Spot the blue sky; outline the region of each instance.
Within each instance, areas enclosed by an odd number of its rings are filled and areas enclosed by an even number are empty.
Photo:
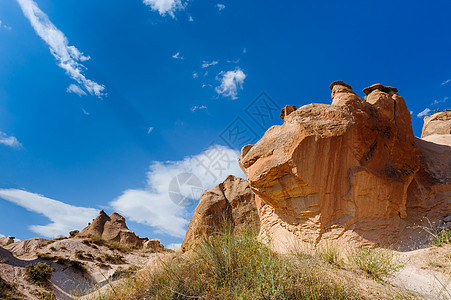
[[[83,227],[99,210],[118,211],[127,217],[129,226],[141,236],[161,239],[164,244],[180,243],[196,202],[186,206],[177,204],[168,192],[171,181],[180,174],[194,174],[204,190],[222,181],[228,173],[243,176],[236,162],[240,145],[257,140],[268,126],[281,123],[278,110],[286,104],[301,106],[312,102],[331,103],[329,85],[334,80],[345,80],[361,97],[363,88],[377,82],[397,87],[411,111],[414,131],[417,136],[421,135],[422,117],[430,110],[448,108],[451,94],[451,41],[449,37],[451,4],[448,0],[425,1],[345,1],[303,1],[281,2],[267,1],[135,0],[131,1],[53,0],[7,0],[0,3],[0,233],[24,239],[39,236],[50,237]],[[181,194],[195,200],[198,195],[184,185]],[[244,135],[237,139],[234,130]]]

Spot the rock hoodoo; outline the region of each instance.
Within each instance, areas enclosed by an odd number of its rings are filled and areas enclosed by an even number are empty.
[[[210,235],[216,233],[226,223],[232,224],[234,232],[240,232],[249,228],[259,231],[260,225],[254,194],[249,187],[248,182],[244,179],[229,175],[224,182],[204,192],[189,224],[185,238],[182,245],[182,250],[187,250],[198,241],[201,237]]]
[[[424,125],[421,138],[436,134],[442,135],[445,134],[451,134],[451,111],[447,109],[447,111],[435,113],[432,115],[424,118]]]
[[[443,216],[451,212],[449,183],[444,182],[449,177],[450,147],[441,145],[436,148],[414,138],[410,113],[403,98],[397,94],[396,88],[376,84],[365,89],[366,101],[354,93],[351,86],[341,81],[336,81],[330,85],[333,100],[331,105],[319,104],[306,105],[288,114],[282,112],[285,124],[271,127],[257,144],[243,147],[239,163],[247,176],[250,187],[255,194],[261,222],[261,234],[269,234],[276,248],[283,251],[299,242],[319,243],[325,240],[345,239],[359,243],[390,243],[398,239],[409,223],[418,219],[408,213],[417,214],[421,211],[432,217]],[[432,153],[441,153],[444,163],[437,165]],[[434,193],[427,193],[432,189]]]
[[[144,242],[148,240],[147,238],[142,239],[137,236],[133,231],[129,230],[125,222],[125,218],[118,214],[114,212],[109,216],[102,210],[97,218],[79,233],[79,237],[92,237],[97,236],[102,238],[107,241],[114,241],[122,243],[132,244],[141,246]]]

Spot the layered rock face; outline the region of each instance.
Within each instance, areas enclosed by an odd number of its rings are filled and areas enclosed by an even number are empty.
[[[185,238],[182,245],[182,250],[186,251],[204,236],[208,236],[217,233],[224,226],[232,225],[234,232],[238,233],[248,229],[259,230],[260,224],[256,205],[255,204],[255,196],[251,190],[246,180],[229,175],[224,182],[204,192],[189,224]]]
[[[113,241],[137,245],[141,245],[148,239],[142,239],[135,235],[133,231],[129,230],[125,222],[125,218],[118,214],[114,212],[109,216],[102,210],[97,218],[90,224],[79,233],[79,237],[92,237],[97,236],[102,238],[107,241]]]
[[[407,198],[412,181],[422,165],[435,163],[424,160],[420,163],[420,156],[411,125],[411,117],[403,98],[397,94],[397,89],[377,84],[365,89],[366,101],[357,96],[349,85],[339,81],[331,84],[333,104],[310,104],[295,110],[283,109],[284,125],[271,127],[257,144],[243,147],[239,163],[247,176],[251,188],[255,195],[261,223],[260,235],[269,235],[278,250],[284,251],[300,242],[316,243],[343,238],[360,243],[389,243],[398,238],[408,222],[408,209]],[[446,166],[439,171],[441,180],[447,177]],[[438,214],[443,214],[451,208],[445,205]],[[449,202],[449,197],[444,197],[442,203]],[[424,200],[421,205],[428,205],[430,200]]]
[[[451,134],[451,111],[443,111],[445,112],[440,112],[424,118],[424,125],[421,138],[436,134],[442,135],[445,134]]]

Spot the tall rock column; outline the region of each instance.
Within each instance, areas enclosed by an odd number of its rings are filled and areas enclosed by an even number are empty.
[[[414,139],[409,112],[402,97],[398,95],[396,89],[378,84],[365,89],[366,101],[357,96],[348,84],[338,81],[331,84],[333,104],[312,104],[304,106],[285,116],[283,125],[271,127],[256,144],[243,147],[239,163],[247,176],[251,188],[255,194],[261,220],[261,235],[269,235],[276,249],[284,251],[301,241],[317,243],[326,240],[345,238],[358,242],[383,243],[392,239],[398,234],[406,216],[406,203],[407,189],[419,167],[419,155]]]

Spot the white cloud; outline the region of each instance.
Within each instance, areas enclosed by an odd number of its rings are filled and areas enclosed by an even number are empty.
[[[223,4],[216,4],[217,9],[220,11],[223,11],[221,10],[225,9],[225,5]]]
[[[197,78],[198,77],[198,73],[196,72],[194,72],[192,76],[194,77],[192,78]]]
[[[176,250],[181,247],[182,244],[180,243],[172,243],[174,244],[170,244],[166,247],[167,249]]]
[[[171,57],[175,59],[179,59],[183,60],[184,58],[180,56],[180,52],[178,52]]]
[[[0,22],[0,28],[3,28],[7,30],[10,30],[13,29],[9,26],[3,23],[1,19]]]
[[[188,20],[189,22],[193,22],[194,20],[192,16],[190,16]]]
[[[202,106],[194,106],[189,109],[193,112],[197,110],[207,109],[208,108],[204,105],[200,105]]]
[[[12,136],[8,136],[4,133],[0,131],[0,144],[14,148],[22,148],[22,144],[18,141],[16,137]]]
[[[434,100],[431,104],[431,105],[435,105],[440,103],[444,103],[450,98],[448,97],[444,97],[443,99],[439,100]]]
[[[51,223],[44,225],[33,225],[29,227],[32,231],[45,237],[52,238],[61,235],[67,235],[72,230],[81,230],[93,219],[99,214],[97,209],[73,206],[62,202],[50,199],[38,194],[28,192],[23,190],[13,189],[0,189],[0,198],[13,203],[33,212],[41,214],[50,219]]]
[[[183,4],[181,0],[143,0],[143,3],[151,7],[152,10],[158,11],[161,16],[165,16],[167,14],[171,16],[173,18],[175,17],[174,13],[178,10],[183,10],[187,4]]]
[[[109,204],[114,208],[114,210],[128,218],[129,220],[148,225],[156,228],[158,232],[164,233],[176,237],[183,238],[191,216],[186,207],[176,204],[176,202],[171,200],[169,193],[169,185],[174,178],[183,173],[195,175],[189,178],[198,178],[203,189],[208,189],[220,183],[230,174],[241,177],[245,177],[238,164],[239,152],[235,150],[222,146],[214,145],[196,156],[189,156],[182,160],[162,162],[156,161],[150,165],[150,170],[147,174],[147,185],[145,189],[137,190],[138,189],[127,190],[119,197]],[[185,185],[180,191],[181,195],[192,201],[197,201],[200,197],[200,192],[191,185]]]
[[[245,48],[243,48],[243,54],[246,54],[247,53],[247,49]]]
[[[91,114],[83,108],[82,107],[82,111],[84,115],[88,116]]]
[[[427,108],[425,109],[419,113],[417,115],[418,118],[421,118],[427,115],[431,112],[431,109]]]
[[[2,238],[6,236],[2,234],[1,235],[0,233],[0,238]],[[173,245],[172,243],[171,245]],[[1,22],[0,21],[0,23],[1,23]]]
[[[213,65],[217,65],[218,63],[218,61],[214,61],[210,62],[206,61],[203,61],[202,66],[202,68],[206,68]]]
[[[445,81],[441,83],[442,86],[447,84],[451,82],[451,79],[449,79],[445,80]]]
[[[148,136],[154,129],[154,127],[149,127],[147,131]]]
[[[58,62],[58,66],[64,69],[68,75],[80,85],[84,87],[89,94],[99,97],[103,96],[105,88],[104,86],[86,78],[84,72],[87,68],[79,62],[81,62],[91,59],[89,56],[84,56],[75,46],[70,46],[67,37],[51,22],[46,14],[40,10],[36,3],[32,0],[17,0],[26,18],[28,18],[32,26],[36,32],[48,45],[51,53]]]
[[[216,92],[224,97],[229,97],[233,100],[237,98],[238,89],[242,89],[243,87],[244,79],[246,78],[246,74],[239,68],[238,68],[233,71],[222,72],[218,75],[217,79],[221,81],[221,85],[215,88]],[[222,75],[222,78],[219,78],[219,75]]]
[[[78,86],[74,84],[71,84],[67,89],[66,91],[69,93],[73,93],[76,94],[81,97],[82,96],[83,96],[87,95],[85,91],[84,91]]]

